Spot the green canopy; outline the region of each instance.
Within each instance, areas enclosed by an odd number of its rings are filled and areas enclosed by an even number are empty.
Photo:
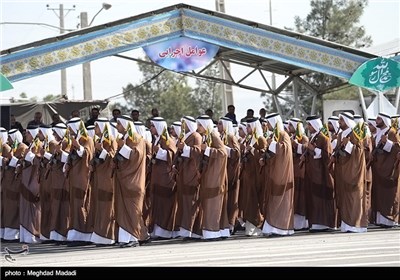
[[[5,90],[13,89],[13,87],[9,80],[2,74],[0,72],[0,91],[7,91]]]
[[[400,86],[400,63],[391,59],[379,57],[367,61],[360,66],[353,74],[349,82],[351,84],[380,92],[385,92],[389,90]]]

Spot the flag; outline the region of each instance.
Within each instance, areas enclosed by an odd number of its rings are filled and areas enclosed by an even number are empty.
[[[366,127],[365,127],[364,123],[358,123],[353,129],[353,131],[356,137],[359,141],[361,141],[366,137],[367,133]]]
[[[391,127],[394,128],[394,129],[397,133],[399,127],[398,118],[399,117],[396,117],[392,120]]]
[[[12,145],[12,149],[14,153],[15,153],[17,149],[19,144],[17,140],[18,139],[15,139]]]
[[[133,129],[131,123],[132,122],[128,122],[127,131],[128,137],[133,143],[134,141],[134,136]]]
[[[87,140],[88,136],[88,134],[84,124],[82,120],[80,121],[79,132],[80,134],[83,139]]]
[[[111,145],[111,140],[109,131],[108,126],[108,124],[105,124],[104,130],[103,133],[103,141],[104,141],[110,145]]]
[[[277,122],[273,130],[273,140],[277,142],[279,142],[280,138],[279,122]]]
[[[34,142],[34,146],[36,150],[39,148],[40,140],[38,137],[35,137]],[[48,147],[44,147],[47,152],[47,149],[46,148]],[[46,138],[47,140],[47,135]],[[45,143],[47,143],[46,141]]]
[[[325,123],[320,130],[321,133],[324,137],[329,138],[330,138],[329,134],[329,130],[328,125],[329,124]]]
[[[165,140],[167,145],[169,144],[169,135],[166,127],[165,126],[162,132],[161,137]]]
[[[179,140],[182,141],[185,135],[185,122],[186,121],[182,120],[181,127],[180,135],[179,136]]]
[[[296,130],[295,135],[298,142],[301,143],[303,135],[302,132],[301,127],[302,123],[301,122],[297,122]]]
[[[64,139],[67,143],[67,145],[66,149],[69,150],[70,146],[71,148],[72,142],[72,141],[70,137],[70,133],[69,129],[66,129],[65,136],[64,134]]]
[[[210,130],[208,128],[206,131],[206,143],[208,147],[210,147],[212,143],[212,139]]]

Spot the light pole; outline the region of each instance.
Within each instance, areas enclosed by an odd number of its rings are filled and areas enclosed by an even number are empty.
[[[65,16],[64,13],[64,8],[63,4],[60,4],[58,9],[56,8],[52,8],[48,7],[51,6],[48,4],[46,5],[48,10],[53,10],[53,11],[59,19],[60,21],[60,34],[62,34],[65,32],[64,23],[64,17],[68,14],[71,10],[75,10],[75,6],[74,4],[72,9],[65,9],[67,12],[67,14]],[[66,69],[62,69],[61,72],[61,96],[65,98],[67,98],[67,80]],[[54,11],[58,10],[59,12],[59,14],[58,14]]]
[[[84,100],[92,100],[92,95],[91,74],[91,69],[90,62],[87,62],[82,64],[83,86]],[[96,17],[103,9],[106,10],[111,9],[112,5],[105,3],[103,3],[101,8],[93,17],[89,24],[88,23],[88,17],[87,12],[81,12],[80,14],[81,28],[90,27]]]

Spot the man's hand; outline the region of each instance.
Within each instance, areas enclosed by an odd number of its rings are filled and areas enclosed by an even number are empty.
[[[307,147],[310,151],[314,151],[316,146],[313,144],[309,142]]]
[[[102,143],[100,143],[96,142],[95,145],[95,149],[99,151],[100,151],[104,148],[103,147]]]
[[[183,142],[178,142],[177,147],[179,150],[183,150],[183,147],[184,149],[185,143]]]

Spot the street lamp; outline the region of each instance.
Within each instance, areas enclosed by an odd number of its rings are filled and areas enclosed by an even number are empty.
[[[90,62],[87,62],[82,64],[83,86],[84,100],[92,100],[92,92],[91,77],[91,73]],[[81,28],[86,28],[84,27],[92,26],[91,25],[96,17],[103,9],[106,10],[111,9],[112,5],[105,3],[103,3],[101,8],[93,17],[89,24],[88,23],[88,17],[87,12],[81,12],[80,14],[81,24]]]
[[[107,10],[111,8],[112,6],[112,5],[107,3],[103,3],[102,6],[102,7],[93,17],[88,26],[91,26],[93,22],[96,17],[103,9]]]

